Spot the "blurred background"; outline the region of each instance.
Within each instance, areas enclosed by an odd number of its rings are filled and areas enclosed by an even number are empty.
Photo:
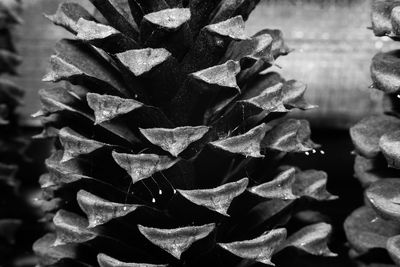
[[[380,50],[393,49],[396,44],[384,39],[374,37],[367,28],[370,24],[370,0],[261,0],[261,4],[256,9],[247,24],[247,30],[251,35],[264,28],[278,28],[282,30],[289,46],[295,50],[289,56],[280,58],[277,63],[282,69],[276,68],[284,77],[296,79],[305,82],[308,86],[307,97],[311,103],[319,105],[319,109],[296,115],[309,118],[314,127],[325,128],[346,129],[367,114],[380,112],[380,94],[369,89],[371,82],[369,76],[369,68],[371,57]],[[70,36],[67,32],[59,27],[55,27],[43,17],[43,13],[53,14],[61,0],[25,0],[24,25],[18,29],[18,44],[20,52],[24,58],[24,62],[20,69],[20,77],[13,78],[18,84],[27,89],[26,104],[21,111],[28,116],[38,110],[39,104],[37,90],[48,85],[40,81],[48,66],[48,56],[52,54],[55,42],[61,38]],[[89,1],[74,0],[86,5],[90,9]],[[32,124],[36,123],[30,119],[25,123]]]

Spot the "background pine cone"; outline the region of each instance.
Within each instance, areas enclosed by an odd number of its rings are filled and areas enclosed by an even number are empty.
[[[400,65],[399,50],[376,54],[372,60],[371,73],[374,89],[382,90],[385,95],[383,103],[385,114],[369,117],[364,119],[351,128],[350,132],[356,149],[356,156],[354,168],[356,177],[365,188],[365,206],[354,211],[346,220],[344,224],[347,237],[352,249],[350,254],[362,264],[383,263],[400,265],[400,222],[400,214],[398,197],[400,188],[399,170],[400,166],[400,121],[399,117],[400,97]],[[400,34],[399,24],[400,20],[400,1],[374,0],[372,8],[372,28],[375,36],[387,36],[398,42]]]
[[[33,266],[33,255],[31,251],[31,246],[32,240],[36,237],[35,233],[36,219],[27,195],[21,189],[25,179],[34,177],[25,169],[29,164],[25,152],[28,146],[29,141],[20,124],[20,118],[16,109],[22,102],[24,91],[8,79],[7,75],[17,75],[16,69],[21,60],[17,53],[13,41],[13,32],[15,25],[22,22],[20,15],[22,5],[21,1],[15,0],[2,0],[0,3],[0,72],[2,76],[0,79],[0,266]]]

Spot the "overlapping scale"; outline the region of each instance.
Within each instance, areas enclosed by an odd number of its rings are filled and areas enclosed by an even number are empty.
[[[58,135],[57,150],[47,162],[49,173],[42,176],[40,183],[47,197],[48,220],[52,218],[56,235],[47,235],[35,243],[34,248],[44,266],[66,261],[78,264],[109,266],[203,266],[220,262],[218,250],[226,250],[222,259],[225,263],[252,260],[269,264],[275,253],[285,247],[286,229],[273,230],[270,220],[288,213],[297,199],[305,197],[314,201],[335,199],[326,190],[326,174],[315,171],[305,172],[292,168],[277,176],[262,170],[272,162],[276,162],[287,153],[307,152],[319,147],[310,140],[310,127],[306,121],[282,118],[292,109],[313,108],[304,99],[305,85],[295,81],[286,81],[276,73],[264,72],[281,56],[289,53],[279,30],[264,30],[252,36],[246,36],[245,21],[258,2],[251,0],[232,1],[129,0],[90,0],[102,16],[94,16],[76,4],[62,3],[55,15],[47,16],[50,20],[75,34],[75,40],[60,40],[56,53],[51,59],[51,68],[44,80],[54,82],[64,81],[68,86],[41,91],[43,107],[36,115],[42,119],[45,129],[41,137]],[[286,246],[295,246],[309,253],[330,256],[327,249],[328,225],[320,224],[295,234]],[[55,245],[48,251],[49,243]]]
[[[398,116],[398,110],[400,106],[399,95],[399,80],[400,74],[398,70],[399,52],[395,50],[376,54],[372,59],[371,68],[372,88],[382,91],[384,95],[382,103],[384,114],[371,116],[364,119],[351,128],[350,133],[355,147],[356,157],[354,166],[355,176],[365,189],[364,196],[366,207],[362,207],[353,212],[347,219],[344,225],[347,237],[352,248],[352,256],[361,261],[374,253],[385,251],[389,254],[379,260],[390,262],[390,258],[398,265],[398,259],[395,255],[398,246],[396,239],[399,233],[398,224],[399,219],[398,212],[398,200],[399,194],[397,190],[400,179],[398,145],[400,138],[399,134],[400,120]],[[372,5],[372,31],[377,36],[387,36],[398,42],[399,37],[400,2],[389,0],[373,0]]]

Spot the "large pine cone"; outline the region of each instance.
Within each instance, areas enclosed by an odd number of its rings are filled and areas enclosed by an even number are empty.
[[[318,146],[310,140],[310,130],[307,121],[283,118],[293,108],[308,109],[314,107],[303,100],[306,85],[293,80],[285,81],[278,73],[264,71],[274,64],[275,59],[289,52],[279,30],[263,30],[253,36],[246,36],[244,22],[259,0],[206,0],[91,0],[97,11],[94,16],[78,4],[64,3],[49,19],[74,34],[75,39],[59,41],[56,55],[51,57],[51,70],[43,80],[65,84],[41,91],[42,108],[36,115],[41,117],[45,127],[41,137],[57,137],[56,150],[46,163],[49,172],[40,179],[47,218],[53,222],[54,230],[36,242],[34,248],[44,266],[206,266],[248,266],[257,262],[271,265],[271,258],[288,247],[321,256],[333,256],[326,244],[332,227],[323,222],[288,230],[283,228],[304,201],[324,201],[334,199],[326,190],[327,174],[315,170],[303,171],[291,166],[279,166],[281,159],[288,153],[317,153]]]

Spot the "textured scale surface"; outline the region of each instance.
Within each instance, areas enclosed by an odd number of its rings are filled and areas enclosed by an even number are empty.
[[[34,243],[34,250],[39,258],[39,266],[217,266],[251,266],[254,262],[273,265],[275,256],[289,246],[314,255],[333,256],[327,246],[331,226],[323,223],[306,227],[298,233],[283,228],[291,215],[297,212],[294,208],[298,200],[321,201],[336,199],[326,191],[327,174],[315,170],[302,171],[294,167],[278,168],[283,157],[289,153],[311,153],[320,146],[310,140],[311,131],[307,121],[286,118],[285,114],[293,110],[314,108],[304,100],[306,86],[298,81],[284,79],[277,73],[268,71],[278,58],[290,52],[279,30],[267,29],[249,37],[245,30],[245,22],[259,0],[90,0],[97,10],[92,15],[77,3],[62,3],[54,15],[46,15],[52,22],[74,34],[74,40],[61,40],[56,47],[56,54],[50,58],[51,69],[43,80],[56,83],[62,82],[59,87],[41,90],[42,109],[35,115],[40,117],[45,129],[41,136],[54,138],[55,153],[46,161],[48,172],[40,178],[44,199],[51,204],[44,220],[52,221],[55,230]]]
[[[384,114],[367,117],[351,128],[350,133],[355,147],[356,157],[354,167],[356,177],[365,189],[364,195],[365,206],[358,208],[346,219],[344,226],[347,237],[352,249],[351,254],[357,261],[361,262],[376,251],[382,250],[387,252],[387,256],[376,261],[390,262],[390,257],[395,265],[400,267],[399,254],[400,245],[398,241],[400,236],[399,227],[400,211],[399,207],[400,199],[399,189],[400,181],[400,161],[399,147],[400,137],[399,133],[400,121],[399,113],[400,101],[400,64],[399,50],[377,53],[372,59],[371,68],[372,87],[384,93],[384,98],[382,102]],[[400,31],[400,1],[394,0],[373,0],[372,5],[372,31],[377,36],[388,36],[394,41],[399,41]]]

